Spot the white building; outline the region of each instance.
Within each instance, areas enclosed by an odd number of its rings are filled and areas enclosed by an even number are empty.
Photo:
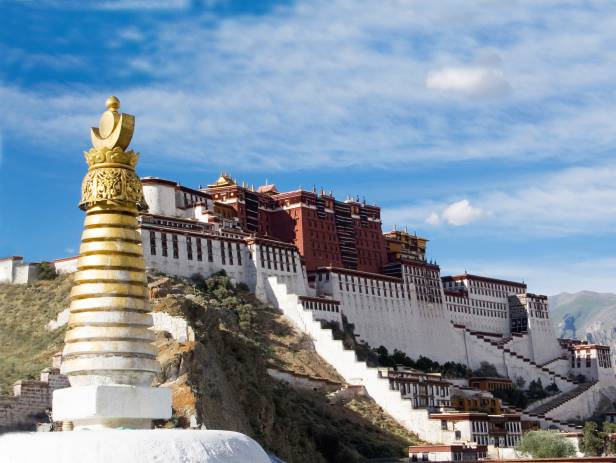
[[[19,284],[25,284],[36,280],[38,276],[38,266],[34,263],[25,263],[22,256],[12,256],[4,258],[0,258],[0,283]]]
[[[222,198],[163,179],[145,178],[141,181],[150,212],[140,217],[140,229],[146,265],[151,270],[184,277],[195,275],[207,276],[222,270],[235,282],[246,284],[260,299],[281,309],[299,328],[313,337],[318,352],[352,384],[362,383],[373,397],[396,419],[428,440],[455,443],[458,430],[471,442],[488,445],[510,445],[518,430],[517,425],[509,424],[502,441],[490,441],[487,415],[452,416],[451,421],[458,423],[456,429],[440,428],[426,409],[413,405],[413,383],[400,378],[391,381],[356,360],[353,352],[346,351],[320,321],[342,325],[343,316],[353,328],[356,339],[376,348],[383,345],[391,352],[397,348],[416,360],[421,354],[437,362],[459,362],[474,370],[484,362],[493,363],[500,375],[529,382],[540,378],[544,385],[555,383],[562,392],[572,394],[563,404],[544,407],[546,413],[536,418],[544,425],[565,425],[564,418],[593,410],[602,399],[616,400],[614,372],[604,349],[597,346],[574,347],[558,341],[550,325],[546,297],[528,293],[526,284],[467,274],[441,278],[439,265],[404,255],[384,266],[382,273],[368,273],[347,268],[320,267],[308,274],[295,244],[255,234],[255,211],[263,207],[246,197]],[[0,261],[0,277],[11,283],[24,276],[20,257]],[[570,377],[579,373],[599,382],[587,390],[577,390],[578,386]],[[445,407],[450,398],[448,390],[442,397],[440,393],[428,397],[427,407]],[[245,220],[248,225],[243,228],[232,207],[241,207],[250,213]],[[74,259],[54,263],[59,271],[71,271]],[[589,350],[591,366],[587,367],[586,354]]]

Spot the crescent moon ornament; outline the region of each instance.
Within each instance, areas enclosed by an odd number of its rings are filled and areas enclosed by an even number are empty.
[[[134,132],[135,117],[132,115],[118,112],[120,105],[119,99],[114,96],[110,96],[106,101],[107,110],[101,116],[98,128],[91,128],[91,138],[93,146],[97,148],[101,148],[105,147],[111,149],[118,147],[124,150],[129,146]]]

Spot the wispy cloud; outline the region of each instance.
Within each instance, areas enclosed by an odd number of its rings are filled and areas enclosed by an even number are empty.
[[[510,160],[516,162],[533,162],[547,159],[570,162],[592,159],[616,143],[611,120],[616,102],[613,43],[616,38],[616,19],[602,3],[586,9],[574,2],[483,2],[480,12],[456,1],[403,3],[384,0],[377,9],[344,0],[297,3],[275,8],[265,15],[220,18],[213,22],[208,14],[187,16],[170,26],[166,21],[151,23],[146,50],[127,61],[121,55],[112,70],[149,76],[153,84],[117,88],[126,110],[137,114],[139,148],[162,161],[205,161],[218,165],[239,164],[262,170],[328,167],[371,167],[403,169],[412,166],[469,160]],[[26,135],[40,135],[39,127],[57,123],[46,120],[48,113],[38,102],[43,99],[56,115],[61,108],[53,105],[72,99],[75,107],[82,108],[84,102],[104,99],[99,89],[86,89],[78,95],[71,89],[55,89],[52,99],[43,89],[6,88],[3,93],[14,103],[5,122],[15,134],[37,127]],[[65,124],[55,136],[56,141],[68,138],[74,130]],[[114,7],[139,5],[140,1],[103,1]],[[129,29],[131,41],[140,35]],[[23,126],[23,114],[33,122]],[[487,100],[476,96],[502,96]],[[86,106],[90,114],[99,107]]]
[[[436,226],[440,225],[442,223],[446,223],[453,226],[460,226],[467,225],[475,221],[486,214],[482,209],[472,206],[467,199],[465,199],[449,204],[439,213],[434,211],[426,218],[426,222],[431,225]]]
[[[459,92],[472,97],[493,97],[504,96],[509,91],[510,86],[505,77],[502,69],[493,67],[483,66],[475,66],[473,67],[449,67],[443,68],[437,71],[430,72],[426,80],[426,86],[430,89],[442,91]]]
[[[570,235],[587,235],[608,233],[616,228],[616,163],[610,162],[588,167],[575,167],[540,175],[528,173],[516,182],[507,184],[507,189],[491,189],[474,193],[471,198],[452,202],[427,202],[403,205],[385,210],[384,215],[386,222],[415,224],[424,222],[433,227],[448,225],[456,226],[465,225],[481,218],[481,232],[494,234],[511,233],[521,236],[533,235],[558,237]]]
[[[97,8],[111,10],[151,10],[155,9],[159,10],[164,9],[184,9],[190,6],[190,0],[98,0],[93,7]]]
[[[100,10],[135,10],[139,11],[158,10],[168,10],[187,9],[191,4],[191,0],[91,0],[87,1],[79,0],[37,0],[35,5],[31,6],[40,7],[45,7],[61,9]],[[18,0],[13,0],[18,3]]]

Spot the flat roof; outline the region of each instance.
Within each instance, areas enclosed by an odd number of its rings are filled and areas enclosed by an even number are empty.
[[[443,280],[456,280],[454,281],[468,280],[483,281],[485,282],[499,284],[515,286],[525,288],[528,286],[524,283],[507,280],[470,274],[466,274],[447,276],[442,277]]]

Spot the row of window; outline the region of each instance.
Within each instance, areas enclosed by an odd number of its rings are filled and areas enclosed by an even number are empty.
[[[468,282],[470,287],[474,287],[495,290],[501,292],[518,293],[523,291],[520,287],[498,283],[491,283],[469,279]]]
[[[477,307],[490,309],[497,310],[501,310],[506,311],[508,307],[508,304],[482,300],[470,298],[461,297],[446,295],[446,301],[454,303],[458,305],[464,305],[471,304]]]
[[[599,350],[597,351],[598,357],[598,362],[600,367],[605,368],[610,368],[612,367],[611,362],[609,351],[603,350]]]
[[[447,304],[449,311],[454,312],[472,314],[476,315],[487,316],[495,318],[508,318],[506,312],[495,311],[491,310],[479,309],[473,307],[453,305],[454,304]]]
[[[484,421],[471,421],[471,429],[472,433],[483,433],[487,434],[488,432],[488,422]]]
[[[169,241],[171,245],[172,258],[179,259],[179,239],[177,234],[161,232],[149,231],[150,247],[150,255],[157,255],[158,248],[157,243],[157,236],[160,232],[161,254],[162,257],[169,257]],[[205,246],[207,253],[207,258],[208,262],[214,262],[214,257],[212,240],[208,238],[203,239],[185,236],[186,250],[186,260],[192,260],[203,261],[203,242],[205,242]],[[241,244],[223,241],[220,241],[220,256],[222,264],[236,265],[242,265],[242,259]],[[234,247],[235,249],[235,259],[234,256]],[[170,241],[168,236],[171,236]]]
[[[390,379],[390,383],[392,384],[392,389],[401,391],[405,395],[411,394],[411,390],[413,396],[418,395],[425,395],[449,398],[449,387],[429,384],[421,384],[398,381],[394,379]]]
[[[297,268],[294,256],[294,251],[287,249],[269,247],[261,245],[259,248],[259,254],[261,266],[263,268],[267,267],[268,269],[281,270],[289,272],[297,273]]]
[[[430,269],[422,267],[409,266],[405,266],[407,270],[407,272],[413,275],[433,278],[438,280],[439,276],[439,275],[437,271]]]
[[[383,293],[383,296],[396,297],[396,298],[405,297],[403,286],[396,283],[387,282],[366,278],[357,277],[340,274],[338,280],[339,286],[339,290],[343,291],[343,281],[346,291],[356,292],[375,295],[381,296],[381,289]]]
[[[303,307],[307,309],[314,310],[332,312],[339,313],[339,305],[330,303],[314,301],[308,301],[304,300],[302,303]]]

